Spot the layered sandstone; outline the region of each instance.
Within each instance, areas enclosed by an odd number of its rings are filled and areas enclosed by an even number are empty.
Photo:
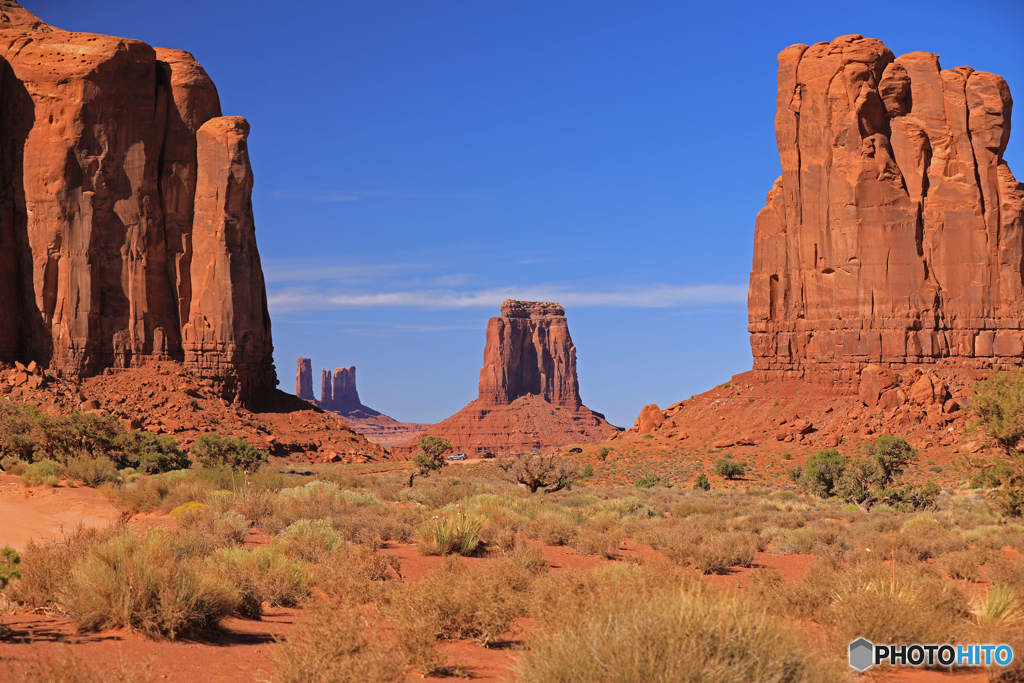
[[[139,41],[92,34],[66,32],[47,26],[11,0],[1,0],[0,5],[0,67],[2,71],[0,146],[0,362],[36,360],[53,371],[74,376],[91,376],[109,368],[130,368],[152,361],[176,360],[213,385],[223,397],[251,403],[275,386],[270,323],[251,207],[252,175],[247,148],[248,124],[239,117],[222,117],[215,86],[194,58],[186,52],[153,48]]]
[[[1024,250],[1024,187],[1016,181],[1002,157],[1009,139],[1012,99],[1003,78],[963,66],[943,71],[936,55],[919,51],[896,58],[880,41],[853,35],[810,46],[794,45],[779,53],[776,134],[782,170],[757,218],[749,297],[749,326],[756,374],[763,379],[801,378],[851,393],[859,390],[861,371],[870,364],[895,369],[918,363],[972,369],[996,363],[1019,363],[1024,352],[1024,290],[1021,267]]]
[[[312,382],[312,362],[310,358],[299,358],[297,361],[296,386],[296,396],[304,400],[311,401],[315,399]]]
[[[501,305],[501,315],[490,319],[487,326],[483,366],[480,375],[478,398],[454,415],[430,428],[426,433],[450,439],[455,449],[471,455],[486,452],[523,452],[531,449],[590,442],[606,438],[620,430],[605,421],[604,416],[585,407],[580,399],[576,365],[576,349],[570,336],[563,306],[556,303],[507,300]],[[395,447],[395,452],[408,457],[417,451],[413,440]]]

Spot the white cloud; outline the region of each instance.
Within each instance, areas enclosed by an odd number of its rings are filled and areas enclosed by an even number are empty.
[[[686,286],[661,284],[643,286],[629,286],[600,290],[582,290],[559,286],[504,287],[473,291],[459,291],[448,289],[428,289],[387,292],[381,291],[338,291],[326,292],[300,288],[283,289],[268,296],[270,306],[275,312],[284,313],[303,310],[398,307],[407,308],[434,309],[496,308],[507,298],[536,301],[556,301],[567,307],[666,308],[699,305],[746,302],[747,286],[716,284]]]

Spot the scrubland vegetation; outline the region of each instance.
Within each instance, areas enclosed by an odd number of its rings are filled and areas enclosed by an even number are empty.
[[[70,616],[84,632],[123,627],[156,639],[205,638],[230,617],[260,619],[269,608],[304,606],[310,617],[272,648],[278,682],[391,681],[414,675],[443,676],[464,673],[439,645],[447,641],[472,641],[485,648],[518,642],[511,679],[526,683],[605,681],[835,681],[850,675],[844,661],[847,643],[860,636],[878,643],[1006,642],[1024,646],[1024,524],[985,492],[906,485],[900,477],[918,456],[900,440],[880,438],[858,453],[822,452],[795,472],[796,491],[671,486],[655,475],[627,487],[587,486],[573,468],[548,470],[546,483],[515,485],[537,464],[522,460],[428,469],[409,486],[409,469],[367,475],[357,466],[280,470],[243,447],[208,440],[222,455],[204,457],[205,466],[147,474],[143,462],[175,460],[174,449],[136,434],[130,440],[149,444],[130,452],[124,432],[117,432],[107,449],[73,467],[64,446],[22,448],[23,456],[4,465],[39,485],[56,485],[108,458],[114,474],[92,480],[123,511],[168,513],[173,523],[150,527],[129,523],[105,530],[68,529],[59,540],[32,542],[20,555],[7,551],[0,560],[3,597],[19,608]],[[409,576],[393,550],[400,545],[436,563],[426,575]],[[807,570],[786,577],[765,558],[813,555]],[[551,547],[565,547],[562,557],[594,558],[582,564],[556,567],[544,557]],[[81,417],[61,427],[89,434],[103,425]],[[109,673],[110,680],[149,680],[134,670]],[[64,666],[58,661],[41,664],[34,670]],[[1017,672],[991,671],[1009,681]]]

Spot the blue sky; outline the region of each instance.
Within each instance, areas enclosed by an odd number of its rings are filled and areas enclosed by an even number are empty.
[[[670,404],[751,368],[744,299],[751,262],[754,218],[780,169],[773,132],[776,56],[783,47],[857,33],[883,40],[897,55],[920,49],[940,54],[944,69],[964,64],[1003,75],[1024,102],[1024,3],[1014,0],[888,2],[883,4],[802,2],[480,2],[366,0],[357,2],[175,0],[173,4],[124,0],[25,0],[25,6],[59,28],[124,36],[192,52],[216,81],[225,113],[250,120],[257,235],[267,277],[280,386],[291,392],[296,356],[311,356],[315,368],[356,365],[363,402],[400,420],[438,422],[476,397],[486,321],[507,297],[552,299],[565,304],[577,350],[582,398],[587,405],[627,427],[645,403]],[[1019,178],[1024,178],[1023,128],[1011,140],[1006,159]]]

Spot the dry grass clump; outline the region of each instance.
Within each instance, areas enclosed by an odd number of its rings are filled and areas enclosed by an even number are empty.
[[[91,487],[96,487],[103,483],[118,481],[120,477],[117,467],[113,460],[105,456],[93,457],[87,454],[69,458],[64,467],[64,474],[68,480],[81,483]]]
[[[59,478],[64,473],[64,468],[60,463],[49,460],[42,460],[27,465],[24,472],[20,477],[20,481],[23,485],[31,487],[40,486],[51,487],[55,487],[59,485]]]
[[[119,486],[108,485],[100,489],[120,507],[133,512],[144,512],[152,510],[170,511],[189,502],[205,502],[209,494],[218,488],[213,481],[203,476],[200,470],[177,470],[142,478]]]
[[[216,629],[224,618],[236,611],[239,605],[239,596],[233,585],[209,570],[201,559],[182,554],[172,534],[154,529],[142,536],[136,530],[125,529],[92,549],[71,576],[64,601],[67,612],[75,618],[83,630],[98,630],[121,627],[141,633],[152,638],[174,638],[204,634]]]
[[[523,683],[589,683],[593,681],[673,681],[787,683],[813,683],[837,680],[837,672],[803,644],[803,640],[778,625],[778,621],[750,602],[734,594],[724,594],[695,580],[683,586],[659,585],[639,599],[629,591],[631,580],[618,581],[621,592],[616,598],[600,597],[596,604],[578,614],[576,619],[562,621],[555,634],[534,636],[516,668],[517,680]]]
[[[469,556],[476,551],[481,541],[481,534],[487,520],[481,516],[469,513],[459,504],[455,509],[436,515],[416,528],[416,544],[423,555],[447,555],[453,553]]]
[[[976,582],[980,579],[980,569],[987,559],[987,552],[975,550],[964,550],[949,553],[941,557],[939,561],[941,567],[951,578]]]
[[[309,621],[297,628],[296,633],[279,644],[272,655],[276,668],[276,680],[280,683],[389,683],[405,679],[405,662],[395,655],[394,647],[369,632],[359,611],[355,608],[332,609],[324,605],[315,607]]]
[[[170,514],[185,530],[201,534],[218,547],[244,544],[249,532],[249,524],[242,514],[230,510],[222,512],[217,512],[207,505],[193,501],[173,509]]]
[[[623,540],[623,533],[619,527],[614,527],[603,531],[597,526],[589,523],[582,526],[572,538],[570,545],[579,555],[588,556],[599,556],[611,559],[616,557],[620,546]]]
[[[347,490],[332,482],[319,480],[315,480],[301,486],[281,489],[274,503],[274,519],[266,525],[269,532],[276,532],[301,519],[314,520],[326,519],[335,525],[343,523],[345,518],[359,508],[369,506],[380,506],[382,502],[371,493]]]
[[[114,531],[87,528],[80,524],[72,530],[62,530],[60,538],[40,542],[30,541],[22,553],[19,568],[22,577],[7,588],[7,594],[10,599],[30,609],[43,609],[60,613],[64,612],[62,604],[73,569],[92,547],[109,539]]]
[[[238,615],[255,620],[261,618],[263,602],[275,607],[287,607],[296,605],[302,598],[308,596],[311,579],[309,567],[305,562],[289,558],[279,543],[251,550],[239,548],[223,548],[210,559],[212,569],[234,586],[239,595]]]
[[[340,547],[313,568],[316,586],[328,596],[360,604],[382,599],[388,582],[401,578],[401,563],[398,557],[382,553],[369,546],[354,544]]]
[[[659,540],[658,548],[665,556],[674,561],[688,564],[703,574],[724,573],[729,567],[751,567],[760,542],[756,534],[736,531],[713,533],[692,530],[690,532]]]
[[[385,614],[395,625],[395,636],[409,663],[425,675],[446,670],[437,646],[437,640],[471,639],[484,645],[492,644],[510,629],[514,619],[526,615],[529,588],[534,577],[510,558],[495,559],[479,565],[467,566],[451,555],[440,568],[417,582],[404,584],[392,591],[388,604],[381,606]]]
[[[545,545],[556,546],[568,545],[576,533],[580,523],[578,515],[564,508],[557,508],[547,509],[537,514],[526,528],[524,533]]]
[[[329,556],[345,542],[335,531],[329,521],[323,520],[300,519],[289,526],[279,536],[281,544],[287,553],[292,556],[308,562],[321,562]]]
[[[152,667],[150,662],[136,663],[129,664],[121,660],[115,667],[93,667],[86,664],[68,650],[57,657],[47,657],[37,656],[26,661],[23,669],[17,679],[11,670],[11,680],[16,680],[22,683],[148,683],[153,680]]]

